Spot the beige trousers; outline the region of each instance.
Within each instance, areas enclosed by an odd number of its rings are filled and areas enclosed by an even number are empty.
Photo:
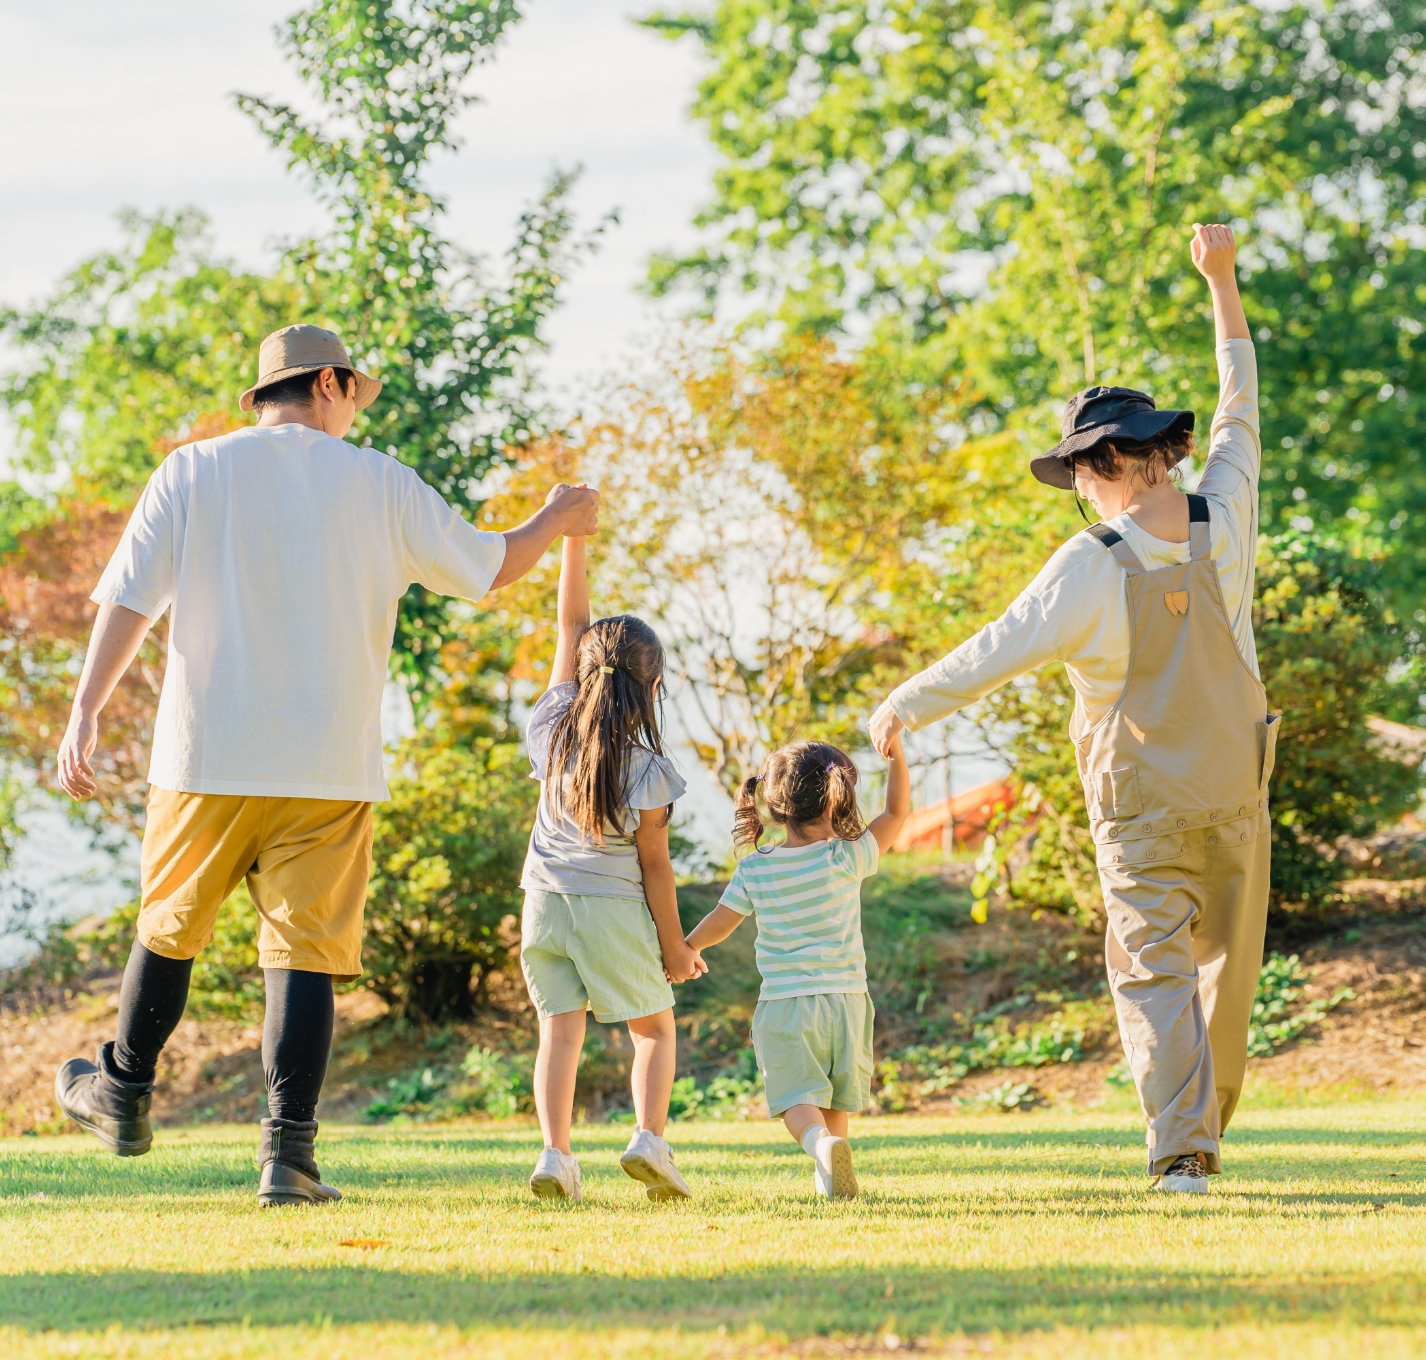
[[[1231,843],[1207,828],[1187,833],[1178,843],[1188,847],[1160,864],[1125,867],[1101,863],[1100,876],[1108,920],[1106,959],[1122,1041],[1146,1117],[1149,1173],[1156,1176],[1182,1153],[1203,1152],[1211,1173],[1220,1171],[1219,1140],[1239,1100],[1245,1072],[1248,1029],[1257,985],[1266,922],[1270,839],[1265,812],[1259,833],[1244,844],[1236,831]]]

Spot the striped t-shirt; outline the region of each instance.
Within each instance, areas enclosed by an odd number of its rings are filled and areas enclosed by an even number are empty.
[[[860,883],[878,870],[879,846],[869,830],[857,842],[835,839],[798,847],[780,846],[767,853],[752,853],[740,861],[719,902],[742,915],[757,915],[756,960],[763,980],[759,1000],[837,993],[865,993],[867,989],[864,945],[861,930]]]

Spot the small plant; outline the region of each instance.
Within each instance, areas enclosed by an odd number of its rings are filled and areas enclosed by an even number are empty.
[[[1127,1059],[1122,1059],[1107,1071],[1105,1079],[1108,1086],[1115,1090],[1129,1090],[1134,1088],[1134,1080]]]
[[[1357,995],[1350,987],[1341,987],[1329,998],[1318,998],[1290,1015],[1289,1008],[1303,996],[1311,976],[1296,954],[1284,956],[1274,951],[1263,964],[1253,1007],[1248,1036],[1248,1055],[1254,1057],[1268,1057],[1312,1026],[1321,1022],[1329,1012]]]
[[[1011,1083],[1007,1081],[969,1098],[962,1098],[957,1102],[966,1109],[1008,1111],[1029,1109],[1035,1102],[1036,1095],[1030,1082]]]

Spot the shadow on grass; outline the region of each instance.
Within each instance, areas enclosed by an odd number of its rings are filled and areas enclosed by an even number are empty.
[[[561,1328],[678,1327],[693,1331],[755,1322],[791,1337],[873,1330],[894,1316],[898,1328],[915,1332],[1049,1329],[1058,1325],[1167,1325],[1211,1329],[1231,1315],[1263,1322],[1426,1324],[1422,1274],[1408,1272],[1276,1282],[1191,1272],[1167,1274],[1117,1270],[848,1270],[768,1269],[734,1273],[645,1277],[569,1270],[490,1274],[399,1269],[404,1253],[392,1252],[389,1270],[361,1266],[293,1270],[280,1267],[208,1274],[156,1270],[14,1275],[0,1278],[0,1316],[10,1325],[33,1331],[96,1333],[114,1325],[147,1329],[241,1323],[267,1327],[328,1318],[338,1324],[536,1325]]]

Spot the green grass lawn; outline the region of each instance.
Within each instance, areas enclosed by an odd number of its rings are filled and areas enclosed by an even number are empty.
[[[226,1127],[164,1131],[144,1159],[113,1160],[81,1137],[0,1139],[0,1356],[86,1356],[519,1357],[819,1355],[866,1349],[1028,1356],[1388,1356],[1426,1354],[1426,1099],[1249,1108],[1237,1120],[1225,1149],[1229,1169],[1205,1199],[1149,1194],[1136,1115],[1120,1111],[859,1120],[854,1126],[863,1197],[837,1206],[813,1201],[809,1161],[773,1123],[681,1125],[674,1142],[696,1200],[655,1207],[615,1164],[628,1130],[598,1125],[577,1131],[587,1197],[578,1207],[532,1200],[524,1184],[540,1141],[527,1125],[323,1129],[322,1166],[348,1197],[334,1208],[259,1212],[254,1197],[253,1130]]]

